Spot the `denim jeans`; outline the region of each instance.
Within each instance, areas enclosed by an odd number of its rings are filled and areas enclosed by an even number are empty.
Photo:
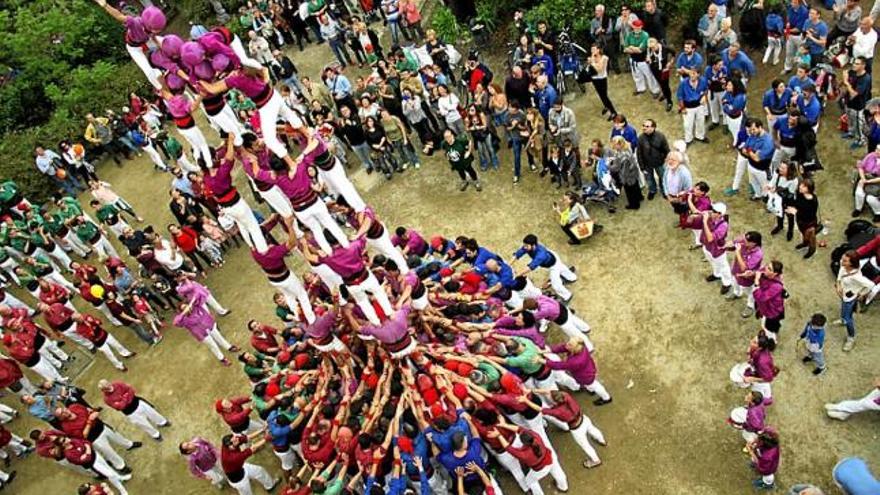
[[[373,169],[376,167],[370,157],[370,150],[369,145],[364,142],[359,145],[352,146],[352,150],[361,162],[364,167],[369,169]]]
[[[351,64],[351,58],[348,53],[344,43],[339,37],[337,37],[328,40],[329,45],[334,54],[341,65],[346,66]]]
[[[662,178],[664,174],[664,166],[662,165],[656,167],[650,168],[644,171],[649,193],[654,194],[658,193],[665,194],[665,189],[662,184]],[[659,179],[655,179],[655,174]]]
[[[521,162],[523,142],[515,136],[512,140],[512,148],[514,159],[514,177],[520,177],[521,171]]]
[[[841,319],[846,327],[848,338],[854,338],[856,334],[856,331],[854,319],[854,313],[857,303],[857,299],[853,299],[852,301],[842,301],[840,315]]]
[[[388,21],[388,25],[390,32],[393,46],[399,46],[399,40],[401,33],[399,21],[395,20],[396,21]]]
[[[824,350],[820,349],[819,351],[811,351],[810,356],[816,368],[820,368],[820,369],[825,367],[825,363]]]
[[[117,139],[132,152],[136,153],[140,153],[140,149],[135,145],[131,138],[129,133],[119,136]]]
[[[80,189],[86,189],[77,179],[74,175],[68,172],[63,180],[54,175],[49,176],[56,186],[64,190],[65,192],[74,197],[78,195]]]
[[[297,75],[293,74],[288,78],[281,81],[281,83],[288,87],[293,92],[301,94],[305,94],[305,91],[299,80]]]
[[[483,140],[477,141],[475,140],[477,146],[477,150],[480,158],[480,164],[483,171],[487,170],[490,164],[495,170],[499,170],[499,163],[497,155],[492,144],[492,135],[487,135]]]
[[[391,144],[403,163],[407,163],[413,165],[420,165],[420,161],[417,155],[409,144],[405,143],[403,139],[399,141],[392,141]]]

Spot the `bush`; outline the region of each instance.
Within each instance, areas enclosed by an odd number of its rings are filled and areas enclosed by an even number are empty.
[[[462,26],[449,8],[445,6],[439,6],[434,12],[431,21],[431,27],[436,31],[437,37],[446,43],[461,43],[467,31]]]

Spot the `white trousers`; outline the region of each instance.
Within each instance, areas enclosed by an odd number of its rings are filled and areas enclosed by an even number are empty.
[[[275,456],[279,458],[281,462],[282,470],[286,471],[290,471],[293,469],[296,458],[296,455],[292,449],[293,448],[288,447],[287,451],[279,452],[273,449]]]
[[[200,158],[204,161],[207,167],[213,168],[213,162],[210,147],[204,135],[198,126],[194,126],[186,129],[178,128],[179,133],[182,135],[191,146],[193,155],[196,161]]]
[[[301,211],[294,210],[294,214],[298,220],[306,226],[312,233],[319,246],[324,252],[328,253],[332,252],[332,248],[324,235],[324,228],[344,247],[348,247],[349,242],[343,231],[330,214],[324,202],[319,199],[315,203]]]
[[[733,292],[737,297],[741,297],[745,293],[747,296],[747,307],[753,309],[755,308],[755,303],[753,294],[754,290],[754,286],[741,286],[738,282],[733,285]]]
[[[801,44],[803,44],[803,38],[799,35],[793,35],[788,37],[785,43],[785,49],[784,70],[787,71],[791,70],[795,64],[795,60],[797,56]]]
[[[705,139],[705,123],[706,109],[703,105],[692,108],[686,108],[682,116],[684,133],[686,143],[692,142],[695,137],[700,140]]]
[[[765,189],[768,183],[767,171],[757,169],[750,164],[748,167],[749,177],[749,182],[755,194],[755,197],[764,197],[768,194]]]
[[[115,238],[121,237],[123,233],[126,229],[130,227],[128,223],[120,218],[115,224],[109,226],[110,231],[113,233]]]
[[[60,285],[75,294],[77,293],[78,289],[69,281],[57,271],[54,271],[44,276],[44,278]]]
[[[268,102],[258,109],[261,122],[261,129],[266,146],[279,158],[284,158],[287,154],[287,149],[283,143],[277,138],[277,124],[279,116],[285,121],[295,128],[299,128],[303,127],[303,123],[299,116],[289,107],[284,103],[283,99],[278,92],[273,90],[273,93]]]
[[[367,247],[373,249],[387,258],[393,260],[402,274],[408,273],[409,269],[406,260],[403,255],[402,252],[393,245],[388,234],[388,227],[383,225],[383,235],[376,239],[367,238]]]
[[[10,278],[17,285],[21,285],[20,281],[14,270],[19,264],[11,256],[1,263],[0,262],[0,267],[9,279]]]
[[[239,482],[230,482],[230,486],[237,490],[240,495],[253,495],[250,482],[252,478],[263,486],[267,491],[274,485],[275,481],[267,471],[262,466],[248,463],[244,463],[244,477]]]
[[[555,256],[556,263],[549,268],[549,275],[551,286],[556,294],[560,296],[563,300],[568,301],[572,296],[571,292],[566,288],[564,282],[573,282],[577,280],[577,276],[562,260],[558,253],[550,251]]]
[[[723,114],[721,97],[722,99],[722,92],[715,92],[709,91],[709,114],[712,124],[720,124]]]
[[[35,310],[13,295],[10,292],[6,291],[4,297],[0,300],[0,304],[4,304],[12,308],[22,308],[27,310],[29,316],[34,314]]]
[[[788,162],[794,156],[796,151],[794,147],[781,146],[775,150],[773,156],[771,160],[771,171],[775,171],[778,170],[779,164],[784,161]]]
[[[249,57],[240,39],[237,35],[233,35],[233,39],[230,45],[233,51],[238,57],[242,65],[244,65],[256,69],[262,69],[263,66],[256,60]]]
[[[203,343],[208,346],[214,356],[221,361],[225,359],[225,356],[220,348],[229,350],[232,346],[224,337],[221,333],[216,323],[202,342]]]
[[[131,474],[123,475],[117,472],[98,451],[96,446],[94,454],[95,458],[91,470],[106,477],[108,481],[116,490],[121,495],[127,495],[128,493],[123,484],[123,482],[131,479]],[[76,469],[77,469],[77,466],[72,466]]]
[[[105,424],[102,433],[95,439],[93,443],[95,450],[101,454],[116,470],[123,469],[126,465],[124,460],[114,449],[113,444],[128,449],[133,446],[133,441],[121,435],[109,426]]]
[[[553,458],[553,463],[538,471],[532,470],[525,476],[525,483],[533,495],[543,495],[543,491],[540,485],[540,480],[549,474],[553,479],[559,491],[568,491],[568,483],[566,474],[559,463],[555,452]]]
[[[58,382],[67,383],[69,379],[61,374],[55,366],[54,366],[46,359],[41,355],[40,359],[37,363],[30,367],[30,369],[39,375],[45,380],[49,380]]]
[[[167,172],[168,168],[161,156],[156,149],[154,145],[151,142],[142,147],[156,167]]]
[[[583,387],[587,391],[595,393],[598,397],[604,400],[609,400],[611,397],[607,390],[601,382],[596,378],[592,383]]]
[[[92,246],[99,256],[99,260],[104,260],[111,257],[119,258],[119,254],[113,246],[105,236],[101,235],[97,242],[93,243]]]
[[[123,346],[113,335],[108,332],[106,341],[97,350],[99,351],[107,357],[109,361],[113,364],[115,368],[121,370],[125,368],[124,364],[118,359],[114,353],[114,350],[120,354],[124,358],[132,356],[134,354]]]
[[[280,189],[278,186],[273,186],[272,188],[266,191],[257,191],[260,195],[270,206],[273,210],[285,218],[289,218],[293,216],[293,210],[289,200]]]
[[[70,257],[66,254],[59,244],[56,242],[52,251],[44,251],[49,258],[57,264],[64,270],[70,272],[74,271],[69,267],[72,261]]]
[[[348,177],[340,161],[335,157],[333,158],[334,166],[328,171],[318,169],[320,177],[324,180],[331,192],[338,196],[343,197],[349,205],[353,208],[355,212],[361,212],[366,208],[366,204]]]
[[[744,157],[738,154],[736,160],[735,169],[735,173],[732,184],[731,189],[738,191],[741,184],[742,179],[749,165],[748,160]]]
[[[570,431],[573,438],[591,461],[596,462],[600,461],[598,454],[588,439],[592,438],[599,443],[604,445],[606,442],[602,433],[592,422],[586,415],[584,415],[580,426],[573,430],[569,430],[567,424],[563,423],[564,427],[563,430]]]
[[[587,335],[590,331],[590,327],[588,323],[576,315],[569,309],[568,310],[567,320],[563,324],[559,325],[561,330],[570,338],[578,338],[584,341],[586,347],[589,352],[593,352],[594,348],[593,344]]]
[[[259,224],[251,208],[243,198],[241,198],[231,206],[222,208],[223,212],[229,216],[237,225],[245,241],[250,247],[255,249],[260,252],[264,252],[268,250],[268,246]]]
[[[11,451],[15,456],[20,456],[29,449],[23,444],[23,439],[15,434],[11,434],[11,439],[9,443],[4,448],[0,448],[0,459],[8,459],[8,452],[6,451]]]
[[[317,265],[309,264],[311,271],[316,274],[327,287],[333,292],[338,293],[339,289],[344,283],[342,278],[328,266],[323,264]],[[340,304],[345,304],[346,300],[340,294]]]
[[[705,257],[710,264],[712,268],[714,276],[720,278],[723,286],[731,286],[734,282],[730,266],[725,253],[724,252],[716,258],[704,247],[703,250]]]
[[[65,235],[64,240],[69,247],[73,251],[81,257],[85,257],[87,255],[91,252],[91,247],[87,244],[80,240],[73,232],[74,231],[70,231]]]
[[[145,432],[154,439],[158,439],[161,435],[155,426],[165,426],[169,421],[162,415],[151,405],[144,400],[140,398],[138,407],[130,414],[126,417],[130,422]]]
[[[112,313],[109,308],[106,304],[102,302],[99,306],[94,307],[99,310],[108,320],[112,324],[115,326],[122,326],[122,322],[117,319]]]
[[[212,125],[226,133],[234,136],[234,146],[241,146],[242,142],[242,136],[244,132],[244,128],[228,104],[224,104],[223,109],[215,115],[209,115],[205,112],[206,117]]]
[[[742,122],[743,118],[743,114],[740,114],[740,116],[735,118],[729,116],[725,114],[724,116],[724,120],[729,132],[731,133],[732,144],[736,144],[736,139],[740,129]]]
[[[880,406],[875,402],[880,396],[880,391],[876,387],[872,391],[862,398],[853,400],[846,400],[836,403],[826,405],[827,414],[835,419],[846,420],[853,414],[869,411],[880,411]]]
[[[152,86],[158,90],[162,88],[159,78],[162,72],[153,67],[148,60],[147,56],[141,48],[132,46],[126,43],[125,47],[132,59],[142,71]]]
[[[269,281],[270,285],[276,288],[283,294],[288,305],[293,311],[298,305],[309,324],[315,322],[315,315],[307,292],[299,278],[296,274],[291,271],[285,280],[280,282]]]
[[[499,453],[490,448],[489,451],[496,459],[514,478],[523,492],[528,492],[528,487],[525,483],[525,475],[523,471],[522,466],[518,460],[506,451]],[[514,447],[520,447],[521,443],[518,436],[514,438]]]
[[[204,476],[208,478],[215,487],[222,489],[224,483],[227,481],[225,475],[220,466],[218,461],[210,470],[201,472]]]
[[[767,62],[772,60],[773,65],[777,64],[779,60],[780,54],[782,51],[782,47],[783,39],[781,38],[768,36],[767,41],[768,44],[763,57],[762,61],[765,65]]]
[[[62,364],[70,359],[69,355],[62,350],[53,339],[47,338],[39,350],[40,355],[49,360],[52,365],[59,369],[64,365]]]
[[[371,324],[376,325],[380,325],[380,321],[369,299],[368,294],[373,296],[379,304],[386,316],[390,317],[393,313],[393,308],[385,292],[374,275],[375,274],[369,273],[368,277],[358,285],[345,285],[351,295]]]
[[[654,77],[649,66],[646,61],[638,62],[630,61],[632,75],[635,83],[636,91],[643,92],[648,88],[653,95],[660,94],[660,88],[658,83]]]
[[[880,215],[880,199],[876,196],[868,196],[861,185],[857,185],[854,193],[855,205],[855,210],[862,210],[866,202],[871,209],[874,215]]]

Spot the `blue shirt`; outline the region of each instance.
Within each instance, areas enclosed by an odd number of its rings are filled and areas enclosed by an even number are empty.
[[[712,89],[713,81],[716,88],[720,88],[715,92],[720,92],[724,90],[724,85],[728,78],[728,71],[726,67],[722,65],[720,70],[716,71],[712,66],[707,66],[704,71],[703,76],[710,85],[710,90]]]
[[[808,103],[802,93],[797,99],[797,105],[801,112],[811,125],[815,126],[817,123],[822,111],[820,102],[814,94]]]
[[[784,146],[793,147],[794,143],[793,142],[797,134],[796,127],[789,126],[789,120],[786,116],[782,118],[779,118],[774,122],[773,129],[776,130],[780,140]]]
[[[735,148],[739,149],[746,144],[749,137],[746,126],[745,125],[741,125],[736,138],[734,146]]]
[[[550,268],[556,261],[556,257],[546,248],[540,244],[536,244],[532,250],[527,252],[523,246],[514,253],[514,258],[518,259],[525,255],[529,255],[532,261],[528,265],[529,269],[534,271],[541,267]]]
[[[765,92],[762,101],[762,107],[769,109],[772,114],[777,115],[781,115],[787,113],[787,109],[792,97],[792,93],[790,89],[786,88],[780,97],[776,92],[775,89],[771,88]]]
[[[453,449],[452,442],[452,437],[456,432],[460,432],[467,438],[469,443],[471,443],[470,427],[465,419],[460,416],[464,409],[457,409],[456,413],[457,419],[446,431],[437,431],[432,425],[424,430],[425,435],[431,434],[431,440],[442,452],[451,454]]]
[[[172,187],[191,197],[195,196],[192,186],[191,182],[185,175],[179,178],[175,177],[172,181]]]
[[[271,436],[271,444],[275,447],[287,447],[289,444],[288,435],[291,433],[292,429],[289,424],[284,426],[279,425],[277,422],[280,412],[276,409],[270,413],[267,419],[268,431]]]
[[[810,29],[814,29],[814,36],[817,38],[825,38],[827,43],[827,37],[829,33],[828,27],[824,21],[819,20],[818,22],[814,23],[807,19],[803,26],[803,30],[805,33]],[[825,50],[825,46],[821,45],[810,39],[805,38],[805,42],[811,55],[821,55]]]
[[[833,469],[833,477],[836,482],[841,485],[847,494],[852,495],[875,495],[880,493],[880,482],[875,478],[866,462],[862,458],[850,457],[839,462]]]
[[[498,272],[487,271],[485,274],[485,280],[488,287],[493,287],[499,283],[505,288],[512,289],[515,284],[515,275],[512,268],[507,264],[503,262],[499,262],[499,266],[500,268]]]
[[[800,94],[801,90],[803,86],[810,85],[815,86],[815,81],[808,76],[801,80],[797,75],[791,77],[788,83],[788,88],[794,93]]]
[[[784,30],[784,21],[781,16],[775,13],[771,13],[766,16],[765,22],[765,27],[769,33],[779,35],[783,34]]]
[[[612,127],[610,138],[614,138],[615,136],[619,135],[623,136],[630,145],[632,150],[638,150],[638,136],[636,130],[630,124],[626,124],[622,130],[618,130],[616,127]]]
[[[797,8],[790,4],[786,7],[787,13],[788,26],[792,29],[802,30],[804,25],[809,20],[809,10],[802,2]]]
[[[807,323],[804,329],[800,335],[800,339],[805,339],[812,344],[816,344],[820,348],[824,347],[825,335],[825,327],[814,327],[811,323]]]
[[[208,32],[207,28],[200,24],[193,24],[190,30],[190,39],[196,40]]]
[[[759,161],[763,161],[771,159],[775,150],[775,145],[773,140],[769,133],[765,132],[757,136],[749,136],[746,141],[746,147],[756,152],[759,158]]]
[[[541,90],[537,90],[534,94],[536,105],[544,120],[548,118],[549,111],[557,99],[557,93],[554,87],[549,83]]]
[[[485,265],[488,260],[494,259],[500,263],[498,264],[504,263],[502,259],[499,256],[483,247],[479,247],[475,257],[472,260],[465,257],[465,261],[471,264],[476,272],[481,275],[485,274],[487,270]]]
[[[708,84],[705,78],[700,77],[697,82],[696,89],[692,84],[690,79],[686,81],[682,81],[678,87],[676,95],[679,102],[686,104],[692,104],[700,101],[703,96],[708,90]]]
[[[49,398],[41,394],[37,394],[33,396],[36,400],[36,402],[28,407],[28,411],[30,414],[38,418],[47,422],[55,421],[54,408]]]
[[[434,250],[433,246],[429,245],[427,255],[437,255],[441,257],[445,256],[450,250],[455,250],[455,246],[454,242],[447,239],[444,239],[440,248]]]
[[[335,99],[339,99],[350,95],[352,88],[351,84],[347,77],[340,74],[335,77],[333,81],[327,80],[326,85]]]
[[[685,53],[683,52],[679,54],[676,60],[676,68],[688,68],[686,69],[701,71],[703,63],[703,59],[699,52],[695,51],[690,57]]]
[[[542,67],[542,73],[548,76],[549,81],[554,81],[555,71],[555,66],[553,60],[550,56],[545,53],[544,55],[540,56],[534,56],[532,59],[532,66],[540,64]]]
[[[724,64],[727,68],[729,73],[737,70],[741,72],[744,77],[749,78],[753,77],[756,73],[756,68],[754,64],[751,60],[742,50],[738,51],[736,55],[732,60],[729,55],[729,48],[722,51],[722,59]]]
[[[733,118],[737,118],[742,115],[746,105],[747,99],[745,93],[734,95],[725,91],[722,96],[722,106],[725,114]]]
[[[468,463],[473,462],[478,465],[481,469],[485,469],[486,465],[482,457],[482,444],[479,438],[468,439],[468,446],[467,451],[463,457],[459,458],[455,456],[452,450],[440,454],[437,459],[449,473],[453,480],[457,480],[457,476],[455,472],[456,468],[461,467],[465,467]],[[470,473],[465,477],[475,479],[477,475]]]

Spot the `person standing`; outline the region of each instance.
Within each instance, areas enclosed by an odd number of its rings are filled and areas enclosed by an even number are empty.
[[[753,295],[755,302],[755,316],[762,319],[762,326],[767,331],[767,335],[775,340],[781,327],[781,322],[785,317],[784,304],[785,290],[782,278],[783,270],[783,264],[777,260],[772,260],[769,264],[756,272],[755,277],[755,287],[753,291]]]
[[[815,313],[811,318],[798,338],[804,342],[807,355],[802,358],[803,363],[813,363],[815,367],[812,374],[817,376],[825,372],[827,368],[825,361],[824,350],[826,317],[820,313]]]
[[[174,325],[187,330],[199,342],[205,343],[209,348],[214,356],[225,366],[230,366],[231,362],[227,359],[220,349],[222,347],[230,352],[238,352],[239,348],[229,343],[220,332],[215,319],[202,303],[197,300],[186,302],[181,302],[178,306],[179,313],[175,316],[173,321]]]
[[[810,14],[807,6],[804,4],[804,0],[791,0],[786,6],[786,35],[784,66],[782,74],[790,72],[795,65],[799,50],[804,41],[803,33],[805,24]]]
[[[722,284],[721,294],[726,295],[730,290],[734,281],[731,269],[726,256],[726,240],[728,232],[727,209],[726,204],[717,202],[712,204],[711,210],[702,212],[702,231],[700,239],[705,257],[712,267],[712,273],[704,279],[708,282],[714,282],[720,280]]]
[[[473,143],[464,132],[456,134],[452,129],[445,129],[442,146],[453,171],[457,172],[461,180],[459,190],[464,192],[472,181],[475,188],[478,192],[482,190],[481,184],[473,165],[473,159],[474,147]],[[519,182],[519,176],[514,175],[514,183]]]
[[[802,29],[804,42],[810,55],[810,64],[811,68],[815,67],[820,63],[824,63],[824,53],[827,47],[829,29],[826,23],[821,20],[821,16],[818,8],[814,7],[809,9],[808,19],[804,23]]]
[[[109,407],[123,413],[130,422],[144,431],[155,440],[160,441],[164,438],[156,427],[167,427],[172,424],[155,409],[151,403],[137,395],[133,387],[121,381],[109,382],[103,379],[98,382],[98,387],[102,392],[104,401]]]
[[[517,276],[524,276],[542,267],[548,269],[549,273],[550,283],[555,293],[565,302],[569,302],[574,295],[564,285],[577,281],[577,277],[572,268],[564,263],[559,255],[538,242],[537,235],[529,234],[523,238],[522,245],[513,255],[516,261],[526,254],[532,259],[527,267],[518,270]]]
[[[746,90],[740,79],[729,79],[725,85],[725,90],[721,97],[721,102],[724,119],[728,130],[731,135],[732,142],[731,146],[735,146],[745,112],[747,100]]]
[[[643,171],[648,185],[648,200],[653,200],[658,193],[665,198],[666,194],[663,180],[665,160],[671,149],[664,134],[656,129],[657,125],[655,120],[646,118],[642,125],[642,133],[638,138],[637,156],[639,165]]]
[[[872,75],[867,72],[867,60],[862,57],[856,57],[853,62],[853,69],[849,70],[841,82],[841,91],[845,104],[848,127],[848,132],[841,136],[845,139],[853,139],[850,149],[856,149],[865,145],[867,131],[864,111],[867,103],[871,98]]]
[[[35,150],[35,164],[38,171],[46,176],[55,184],[56,188],[62,188],[68,195],[76,196],[79,192],[85,188],[73,174],[69,173],[60,156],[52,150],[47,150],[38,146]]]
[[[818,199],[814,193],[815,187],[813,180],[809,178],[805,178],[798,184],[798,191],[791,206],[786,208],[785,212],[794,215],[798,228],[802,235],[802,242],[794,247],[798,250],[805,247],[809,249],[804,255],[805,260],[812,257],[816,251],[817,243],[816,237],[819,226],[819,216],[818,218],[819,204]]]
[[[677,97],[679,105],[679,113],[683,115],[683,122],[686,145],[690,145],[694,139],[707,144],[709,141],[706,135],[705,122],[708,106],[708,84],[698,71],[689,71],[687,81],[682,81],[677,90]]]
[[[625,36],[623,46],[623,52],[629,55],[630,59],[630,66],[635,85],[634,96],[644,93],[646,90],[650,90],[651,94],[657,99],[660,95],[660,87],[651,72],[651,70],[646,61],[647,56],[649,35],[642,30],[644,23],[640,20],[636,19],[631,25],[633,30]]]
[[[70,438],[86,440],[92,443],[96,452],[106,459],[114,469],[123,474],[127,474],[131,472],[124,459],[116,452],[111,443],[129,450],[140,448],[143,443],[133,441],[123,436],[100,419],[100,411],[86,406],[80,403],[75,403],[65,406],[60,406],[55,409],[54,413],[59,425],[59,430],[63,431]]]
[[[180,454],[186,457],[190,473],[197,478],[210,480],[213,485],[218,489],[222,489],[226,479],[219,462],[220,456],[216,448],[208,441],[200,437],[194,437],[188,441],[184,441],[179,444],[179,450]]]
[[[746,317],[751,316],[754,312],[755,303],[753,295],[753,291],[756,272],[760,269],[763,261],[762,238],[761,233],[754,231],[749,231],[741,238],[734,239],[734,262],[731,271],[735,281],[732,293],[727,296],[727,300],[734,300],[742,297],[744,292],[747,292],[747,304],[740,316]]]
[[[284,259],[297,243],[296,235],[291,234],[286,243],[273,245],[263,252],[251,248],[251,254],[254,260],[266,274],[270,284],[283,294],[289,308],[298,315],[300,311],[309,323],[314,323],[315,315],[307,293],[301,281],[297,275],[289,270]]]
[[[763,200],[767,195],[767,187],[770,177],[770,166],[775,150],[775,144],[771,135],[765,131],[763,124],[760,120],[751,118],[746,121],[746,128],[748,135],[744,147],[739,151],[748,161],[748,171],[750,187],[753,193],[751,200]]]
[[[835,285],[835,289],[841,301],[840,319],[835,321],[835,325],[842,325],[846,327],[847,335],[843,348],[845,352],[851,351],[855,344],[856,331],[854,317],[855,312],[859,299],[868,294],[874,286],[873,282],[862,274],[859,259],[859,254],[853,249],[843,254],[840,261],[840,266]]]
[[[591,52],[588,61],[591,73],[591,81],[596,92],[603,106],[602,115],[608,114],[607,118],[610,122],[617,113],[613,103],[608,96],[608,70],[610,61],[609,56],[605,54],[601,45],[593,44],[591,47]]]
[[[859,24],[859,28],[847,39],[847,45],[851,47],[853,58],[863,57],[866,61],[865,68],[870,75],[872,72],[873,60],[875,49],[878,39],[877,31],[873,27],[873,20],[869,17],[864,17]]]
[[[261,466],[246,461],[267,442],[264,438],[254,441],[253,440],[262,436],[264,432],[260,430],[249,435],[236,435],[230,434],[223,437],[220,458],[223,470],[231,486],[238,491],[239,495],[252,495],[250,479],[258,481],[268,492],[272,492],[281,480],[273,479],[269,473]]]

